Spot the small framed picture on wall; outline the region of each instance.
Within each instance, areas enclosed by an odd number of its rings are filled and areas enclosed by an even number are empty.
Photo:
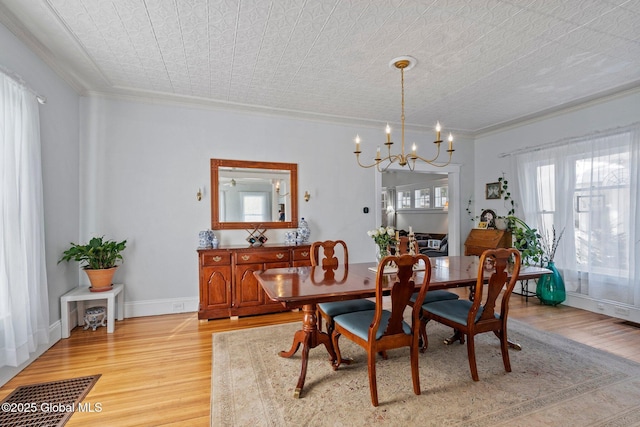
[[[486,186],[486,199],[500,199],[501,197],[501,193],[500,182],[495,182],[491,183],[487,183]]]

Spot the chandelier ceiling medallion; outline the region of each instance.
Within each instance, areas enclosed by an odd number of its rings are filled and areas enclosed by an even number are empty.
[[[388,66],[398,68],[401,74],[401,88],[402,92],[401,105],[401,149],[399,154],[392,154],[391,149],[393,143],[391,140],[391,129],[388,123],[386,127],[386,132],[387,140],[385,143],[387,150],[385,157],[381,156],[380,146],[378,147],[374,163],[370,164],[361,164],[359,157],[361,155],[359,134],[355,137],[356,149],[354,152],[358,165],[364,168],[370,168],[375,166],[379,172],[387,170],[391,164],[396,162],[401,166],[406,166],[413,171],[418,160],[436,167],[443,167],[448,165],[451,161],[453,152],[453,137],[450,132],[448,139],[448,147],[447,151],[449,157],[446,163],[438,160],[440,153],[440,146],[442,142],[440,135],[442,130],[438,121],[435,128],[436,134],[436,139],[434,143],[437,147],[437,151],[435,157],[431,159],[427,159],[417,155],[417,145],[413,143],[411,153],[405,153],[405,144],[404,81],[404,71],[413,68],[418,61],[410,56],[403,56],[393,59]]]

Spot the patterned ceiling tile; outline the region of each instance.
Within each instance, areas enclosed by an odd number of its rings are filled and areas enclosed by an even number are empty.
[[[209,98],[212,102],[238,104],[382,122],[399,122],[400,73],[388,66],[392,58],[402,55],[416,56],[419,65],[405,74],[407,125],[430,128],[437,119],[454,129],[476,132],[622,87],[640,83],[640,2],[633,0],[494,0],[269,0],[43,0],[39,2],[3,0],[3,6],[18,19],[7,26],[16,25],[38,43],[36,51],[79,90],[136,94],[150,91],[161,95]]]

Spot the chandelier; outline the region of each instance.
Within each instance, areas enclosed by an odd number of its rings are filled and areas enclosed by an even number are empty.
[[[402,92],[401,105],[401,146],[400,153],[396,154],[392,154],[391,150],[393,143],[391,140],[391,129],[389,125],[386,126],[386,135],[387,139],[385,143],[387,150],[386,154],[383,158],[379,146],[373,164],[362,164],[359,157],[361,153],[360,146],[360,139],[357,134],[355,139],[356,147],[354,153],[359,166],[366,168],[376,167],[378,171],[382,172],[388,169],[390,165],[396,162],[401,166],[406,166],[413,171],[418,160],[436,167],[442,167],[446,166],[451,162],[453,150],[453,137],[450,132],[448,139],[448,147],[447,151],[449,157],[446,163],[437,159],[440,157],[440,146],[442,142],[440,135],[442,130],[438,121],[435,128],[436,134],[436,139],[434,143],[437,147],[436,156],[430,160],[417,155],[417,145],[413,143],[411,153],[405,153],[405,119],[404,108],[405,104],[404,99],[404,71],[413,68],[418,61],[410,56],[404,56],[393,59],[388,66],[398,68],[401,74],[401,88]]]

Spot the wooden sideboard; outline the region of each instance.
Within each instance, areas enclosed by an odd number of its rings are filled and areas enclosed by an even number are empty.
[[[310,256],[310,245],[291,246],[277,245],[267,245],[259,247],[234,247],[215,249],[198,249],[199,269],[199,294],[200,298],[198,319],[209,319],[270,313],[288,310],[279,303],[268,299],[252,272],[270,268],[311,265]]]
[[[472,229],[469,234],[465,242],[465,255],[475,255],[480,256],[484,250],[498,248],[508,248],[512,247],[512,238],[511,231],[507,230],[487,229]]]

